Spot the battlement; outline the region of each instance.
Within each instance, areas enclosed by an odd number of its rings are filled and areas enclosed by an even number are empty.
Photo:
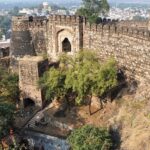
[[[118,22],[118,20],[113,20],[102,18],[99,19],[99,24],[89,24],[86,18],[80,16],[58,15],[51,15],[47,18],[46,16],[35,16],[37,17],[29,16],[16,16],[12,17],[13,24],[12,26],[14,30],[18,30],[19,31],[24,30],[33,29],[36,27],[44,28],[48,21],[49,23],[64,24],[80,24],[84,26],[86,30],[96,32],[109,33],[109,34],[113,33],[126,35],[137,38],[141,38],[147,40],[149,40],[150,38],[150,32],[148,29],[148,21],[140,21],[142,22],[134,21],[122,21]],[[147,25],[147,29],[146,27]]]
[[[29,21],[29,17],[25,16],[13,16],[12,19],[13,22],[22,21]]]
[[[79,16],[75,16],[74,14],[74,16],[64,15],[50,15],[48,19],[50,22],[54,22],[58,23],[56,22],[61,23],[82,23],[83,21],[83,17]]]
[[[85,29],[86,31],[99,32],[105,34],[105,33],[112,34],[112,33],[126,35],[132,37],[138,38],[141,39],[150,40],[150,31],[147,29],[142,29],[134,27],[121,26],[116,24],[112,22],[109,22],[105,24],[104,23],[98,24],[92,24],[86,23],[85,25]]]
[[[39,28],[44,27],[45,27],[46,23],[47,25],[48,20],[46,16],[38,16],[34,17],[30,16],[29,19],[29,28],[41,27]]]

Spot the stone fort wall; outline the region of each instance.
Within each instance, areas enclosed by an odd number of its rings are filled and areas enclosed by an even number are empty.
[[[12,40],[11,49],[12,57],[21,57],[25,55],[38,55],[42,53],[47,53],[50,57],[54,57],[62,52],[62,42],[66,36],[68,38],[71,44],[72,48],[71,53],[73,54],[82,49],[95,50],[98,54],[101,60],[114,56],[119,63],[120,66],[123,66],[129,70],[129,72],[136,76],[137,78],[141,77],[150,82],[150,31],[148,30],[149,22],[138,23],[135,27],[134,24],[113,21],[107,20],[102,20],[101,24],[95,25],[97,24],[90,25],[84,18],[76,16],[66,16],[52,15],[47,18],[45,17],[14,17],[12,25]]]
[[[150,31],[146,30],[129,27],[123,27],[111,24],[107,24],[103,25],[104,24],[96,25],[89,25],[89,24],[85,22],[84,24],[83,37],[83,48],[85,49],[94,50],[98,53],[99,57],[103,60],[113,56],[118,61],[120,66],[124,66],[130,74],[138,78],[139,79],[141,79],[141,77],[147,81],[150,81]]]

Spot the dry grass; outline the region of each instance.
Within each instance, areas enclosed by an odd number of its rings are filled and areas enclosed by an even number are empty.
[[[122,128],[120,132],[121,134],[121,139],[122,143],[120,149],[125,150],[150,150],[150,103],[147,101],[141,101],[127,100],[123,102],[121,108],[120,106],[118,114],[114,117],[114,122],[117,123],[121,122],[122,126]]]

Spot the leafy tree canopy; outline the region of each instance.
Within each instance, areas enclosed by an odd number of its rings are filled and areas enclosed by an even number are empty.
[[[0,103],[8,102],[9,103],[15,103],[16,101],[17,100],[18,100],[19,93],[18,80],[18,76],[14,74],[9,73],[7,70],[1,67],[0,68]]]
[[[89,95],[95,95],[100,97],[104,92],[110,89],[116,85],[117,84],[116,75],[116,65],[115,60],[111,59],[107,62],[104,63],[100,62],[96,54],[92,52],[86,51],[81,51],[74,57],[68,56],[64,54],[60,58],[59,68],[51,68],[44,74],[42,78],[40,78],[39,85],[45,92],[47,100],[48,99],[54,99],[54,97],[63,99],[69,97],[68,95],[75,95],[75,100],[76,104],[80,104],[84,103],[84,99]]]
[[[4,136],[8,135],[9,130],[12,126],[13,120],[15,118],[13,118],[15,107],[14,103],[18,100],[19,93],[18,82],[18,76],[10,73],[5,69],[0,66],[0,138],[2,138]]]
[[[14,118],[13,117],[15,108],[14,105],[6,103],[4,103],[2,104],[1,102],[0,107],[0,139],[5,136],[8,135],[9,131],[9,130],[12,126],[13,120]]]
[[[79,9],[77,10],[77,14],[83,16],[87,18],[90,23],[95,23],[97,22],[100,15],[102,14],[106,14],[109,10],[109,5],[107,1],[108,0],[82,0],[83,2],[83,6]]]
[[[74,130],[68,138],[68,140],[70,144],[72,149],[75,150],[109,150],[112,145],[112,143],[111,138],[109,132],[106,130],[107,129],[94,127],[92,126],[87,125],[75,130]]]

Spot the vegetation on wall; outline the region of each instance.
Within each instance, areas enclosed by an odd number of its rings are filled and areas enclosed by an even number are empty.
[[[46,99],[53,100],[54,98],[61,99],[69,99],[70,96],[75,97],[75,101],[77,105],[83,104],[87,96],[90,96],[95,95],[99,97],[106,91],[110,89],[116,85],[117,84],[116,75],[116,65],[115,60],[111,59],[104,63],[101,63],[95,53],[94,53],[87,51],[81,51],[74,57],[69,56],[65,55],[65,54],[60,57],[60,60],[59,67],[55,68],[51,68],[44,74],[42,78],[40,78],[39,85],[45,92],[46,98]]]
[[[96,23],[98,20],[100,15],[102,15],[106,14],[109,10],[109,5],[107,1],[108,0],[82,0],[83,2],[83,6],[79,9],[77,10],[77,14],[82,16],[86,17],[89,22],[92,23]]]
[[[68,138],[68,140],[70,144],[72,149],[75,150],[109,150],[112,145],[112,143],[111,138],[109,132],[106,130],[107,129],[94,127],[92,126],[87,125],[75,130],[74,130]]]

